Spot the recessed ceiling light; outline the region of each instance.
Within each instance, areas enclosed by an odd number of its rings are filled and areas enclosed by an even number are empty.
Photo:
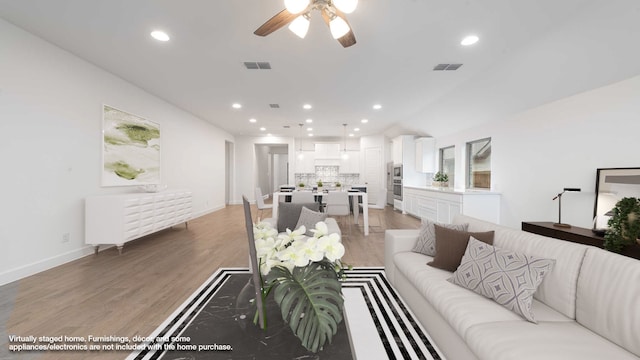
[[[313,137],[315,135],[313,133],[309,133],[308,135],[309,137]]]
[[[272,135],[273,134],[269,133],[265,135],[268,137],[271,137]]]
[[[313,128],[309,128],[311,127],[307,128],[307,131],[313,131]]]
[[[354,135],[355,134],[351,133],[350,132],[349,137],[354,137]]]
[[[374,110],[378,110],[382,108],[383,107],[379,104],[374,104],[373,107]]]
[[[251,118],[250,120],[249,118],[249,122],[254,123],[258,122],[257,121],[255,118]]]
[[[479,39],[479,37],[475,35],[471,35],[467,36],[462,40],[460,44],[464,46],[467,46],[475,44]]]
[[[304,104],[303,107],[304,109],[308,110],[312,108],[313,107],[309,104]]]
[[[354,128],[354,132],[355,130],[356,132],[360,131],[360,128]]]
[[[313,121],[313,120],[309,118],[310,119],[306,119],[306,123],[312,123]]]
[[[238,103],[233,103],[232,106],[234,109],[238,109],[242,108],[242,105]]]
[[[368,123],[369,120],[367,119],[363,119],[362,118],[361,123],[365,124],[363,123]]]
[[[264,131],[267,129],[265,127],[261,127],[260,130],[260,131]]]
[[[167,33],[164,32],[159,30],[155,30],[150,34],[153,38],[159,41],[165,42],[170,40],[170,38]]]

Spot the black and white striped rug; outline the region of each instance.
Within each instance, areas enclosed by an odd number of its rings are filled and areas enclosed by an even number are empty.
[[[348,272],[343,284],[346,299],[355,296],[368,310],[366,322],[373,323],[371,335],[362,340],[366,326],[357,323],[357,317],[350,317],[348,312],[332,343],[317,354],[307,352],[280,318],[276,308],[275,313],[269,312],[267,332],[263,332],[246,320],[239,320],[236,307],[236,296],[251,276],[248,269],[222,268],[215,273],[161,325],[150,335],[143,338],[137,349],[127,359],[315,359],[348,359],[362,357],[362,352],[349,343],[349,338],[360,332],[359,348],[380,349],[373,354],[366,355],[367,359],[444,359],[422,327],[402,300],[387,281],[382,268],[356,268]],[[347,337],[346,322],[351,326],[351,335]]]

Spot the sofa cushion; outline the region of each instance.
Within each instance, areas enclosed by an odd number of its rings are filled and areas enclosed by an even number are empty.
[[[535,257],[505,249],[498,248],[479,241],[471,237],[460,265],[449,281],[486,297],[494,300],[499,304],[516,313],[521,315],[529,321],[536,323],[532,310],[533,295],[546,274],[550,272],[555,262],[554,260]]]
[[[576,287],[584,255],[588,246],[550,238],[498,225],[463,215],[457,215],[452,222],[458,224],[469,223],[469,231],[482,231],[495,230],[494,246],[521,252],[530,255],[557,260],[553,271],[547,275],[536,291],[534,297],[575,320]]]
[[[479,359],[504,360],[599,360],[608,359],[625,360],[638,359],[630,353],[611,342],[581,326],[574,321],[564,322],[546,322],[541,320],[536,324],[524,321],[504,322],[490,322],[476,325],[469,328],[465,338],[466,343]]]
[[[464,231],[459,231],[435,225],[436,241],[436,253],[431,262],[426,265],[453,272],[457,269],[466,250],[468,241],[471,236],[488,244],[492,244],[494,232],[490,231],[481,233],[472,233]]]
[[[277,226],[278,232],[285,232],[286,229],[295,230],[303,206],[311,210],[315,211],[319,210],[319,203],[294,203],[280,202],[278,207],[278,211]]]
[[[305,226],[306,230],[305,235],[308,236],[314,236],[314,234],[311,230],[315,228],[315,226],[318,222],[325,221],[328,214],[317,211],[313,211],[306,207],[302,207],[298,221],[295,227],[297,229],[301,227],[301,226]]]
[[[632,352],[640,357],[640,261],[593,247],[587,250],[583,265],[578,282],[576,306],[576,321],[584,326]]]
[[[436,237],[434,224],[451,229],[461,231],[467,231],[468,224],[447,224],[434,222],[428,219],[422,218],[420,230],[416,243],[412,251],[424,254],[424,255],[433,256],[436,254],[435,241]]]

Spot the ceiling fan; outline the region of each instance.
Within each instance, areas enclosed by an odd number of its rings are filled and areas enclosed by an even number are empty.
[[[285,5],[285,9],[280,12],[267,21],[256,30],[254,34],[260,36],[265,36],[287,25],[292,32],[301,38],[305,37],[309,28],[311,12],[314,10],[320,11],[325,23],[329,26],[332,36],[345,48],[353,45],[357,42],[345,15],[354,11],[357,5],[358,0],[284,0]]]

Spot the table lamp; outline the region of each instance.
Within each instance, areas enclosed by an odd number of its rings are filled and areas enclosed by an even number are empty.
[[[579,188],[564,188],[562,192],[555,196],[552,200],[558,199],[559,206],[558,209],[558,222],[553,224],[553,226],[558,227],[570,228],[572,226],[561,222],[561,199],[563,194],[568,191],[573,192],[579,192],[582,190]]]

